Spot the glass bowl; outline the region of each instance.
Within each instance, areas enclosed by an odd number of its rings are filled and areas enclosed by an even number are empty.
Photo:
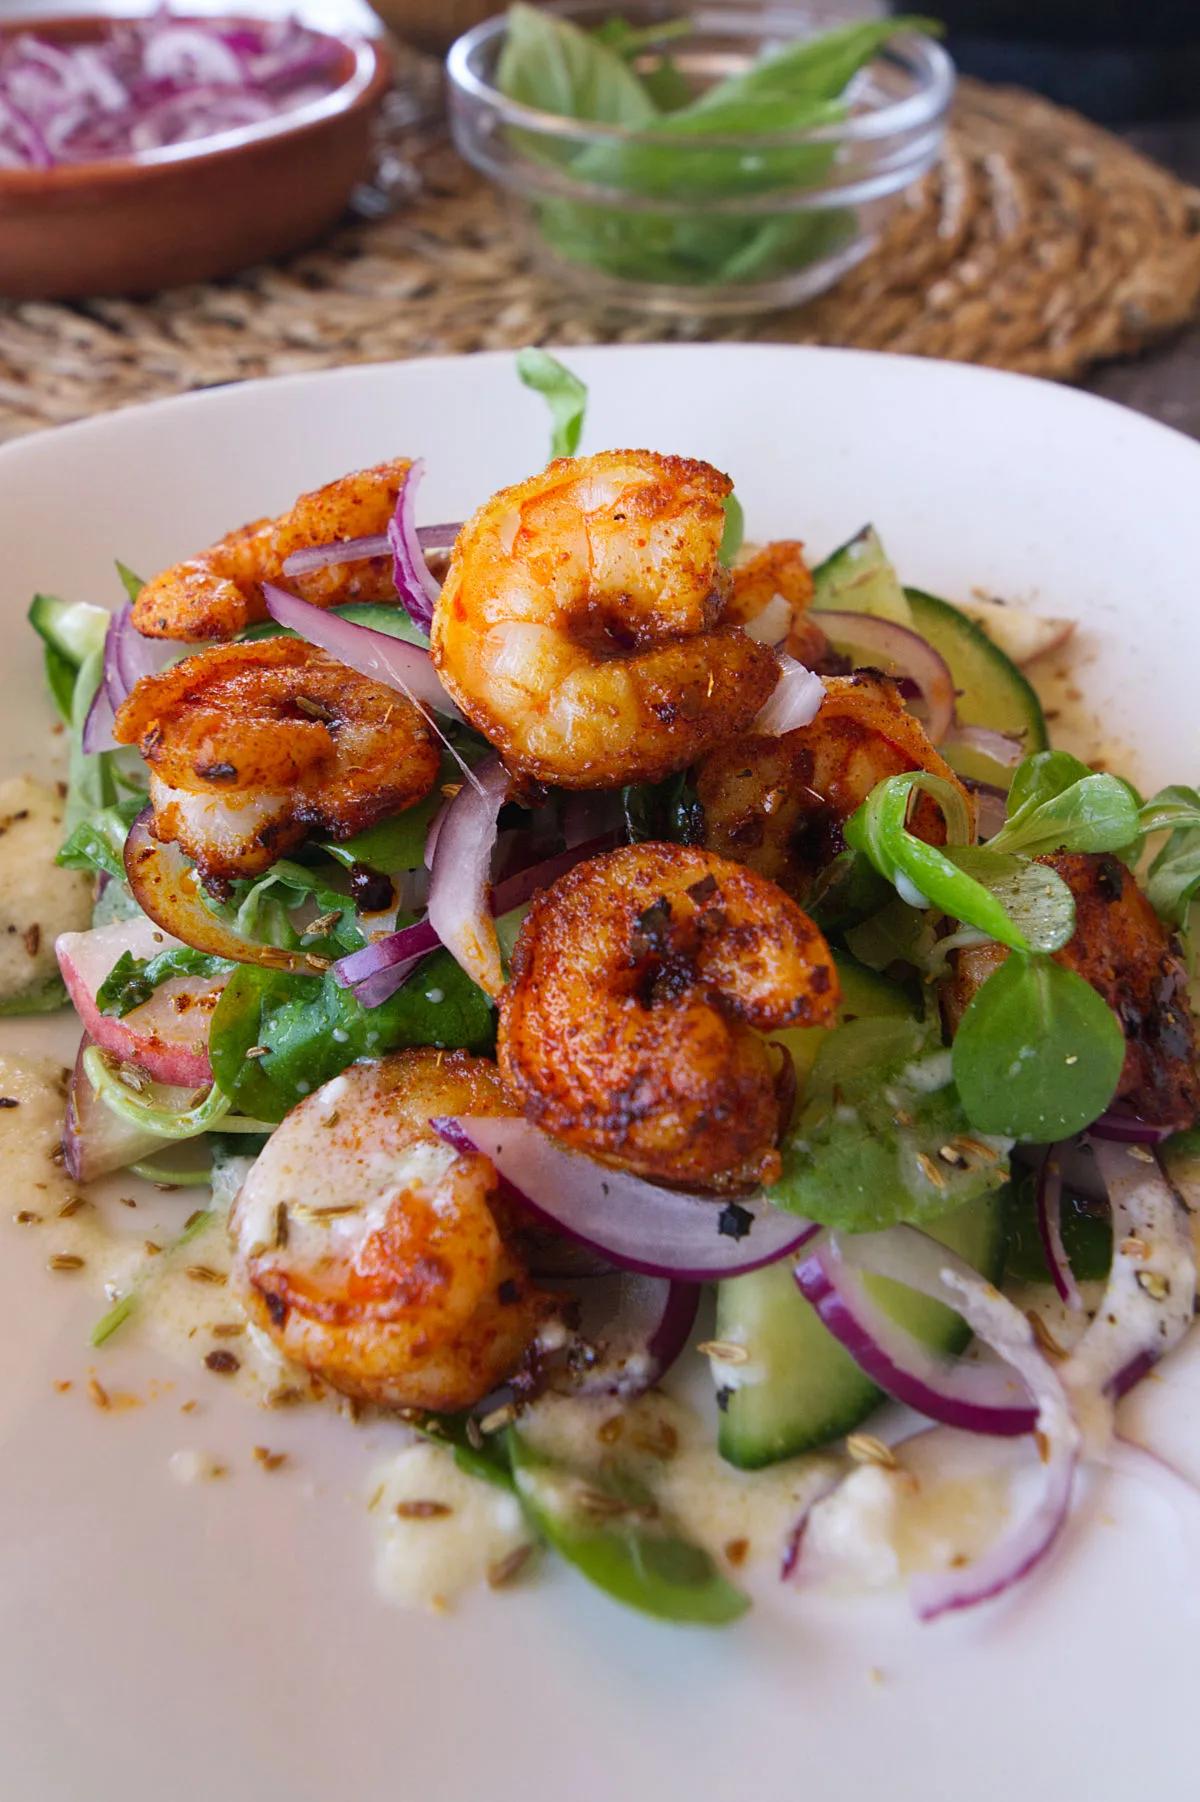
[[[599,302],[666,315],[751,313],[797,304],[826,288],[871,249],[886,213],[937,158],[954,85],[953,65],[944,51],[926,36],[903,34],[891,39],[850,83],[845,119],[806,129],[689,135],[580,121],[517,103],[500,92],[495,80],[508,22],[501,14],[457,39],[448,58],[451,124],[459,152],[505,191],[542,267]],[[655,0],[600,4],[595,0],[557,0],[546,9],[590,29],[618,15],[639,33],[665,26],[663,46],[695,95],[829,22],[790,8],[700,7]]]

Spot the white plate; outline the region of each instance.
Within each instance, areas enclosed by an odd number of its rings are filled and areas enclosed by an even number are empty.
[[[94,1299],[42,1272],[45,1246],[0,1223],[0,1795],[16,1802],[343,1802],[614,1802],[621,1797],[730,1802],[1063,1798],[1100,1802],[1194,1789],[1194,1650],[1200,1625],[1199,1532],[1156,1494],[1121,1481],[1095,1485],[1053,1568],[1007,1603],[926,1629],[911,1624],[901,1603],[814,1608],[789,1632],[759,1616],[719,1634],[657,1626],[624,1613],[562,1572],[445,1621],[392,1611],[371,1591],[360,1435],[343,1422],[264,1415],[236,1404],[214,1379],[117,1346],[90,1359],[107,1381],[145,1389],[152,1374],[179,1386],[137,1412],[104,1415],[53,1380],[86,1375]],[[1085,621],[1082,680],[1118,737],[1137,744],[1147,782],[1197,777],[1196,573],[1200,568],[1200,446],[1114,406],[1068,390],[959,366],[805,349],[727,346],[588,350],[568,354],[593,391],[585,447],[638,444],[705,457],[732,471],[754,535],[800,534],[820,554],[872,518],[907,580],[954,598],[977,586]],[[0,451],[0,581],[10,634],[0,679],[3,767],[39,767],[48,737],[35,644],[20,618],[33,588],[116,602],[112,557],[149,572],[346,469],[410,451],[429,460],[421,518],[452,519],[544,459],[546,416],[501,355],[303,376],[167,401],[18,443]],[[1136,1401],[1140,1427],[1200,1477],[1200,1359],[1187,1352]],[[166,1473],[169,1452],[189,1443],[217,1451],[234,1469],[225,1483],[182,1489]],[[295,1470],[269,1478],[252,1468],[248,1448],[267,1434],[294,1452]],[[9,1023],[0,1034],[3,1050],[69,1041],[61,1026]],[[194,1393],[204,1410],[181,1418],[177,1404]]]

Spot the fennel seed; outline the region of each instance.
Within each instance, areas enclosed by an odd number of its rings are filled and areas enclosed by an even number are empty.
[[[197,1264],[187,1266],[185,1270],[186,1277],[195,1282],[219,1286],[226,1285],[227,1278],[225,1274],[217,1271],[206,1265]]]
[[[513,1403],[506,1403],[490,1412],[479,1421],[479,1428],[483,1435],[491,1435],[505,1428],[515,1420],[517,1411]]]
[[[856,1463],[873,1465],[888,1470],[896,1470],[900,1467],[894,1452],[887,1444],[874,1435],[863,1433],[851,1433],[846,1440],[846,1452]]]
[[[205,1366],[215,1374],[225,1375],[233,1375],[240,1367],[240,1361],[231,1351],[220,1349],[209,1351],[204,1360]]]
[[[448,1518],[454,1511],[448,1504],[437,1500],[414,1499],[401,1501],[395,1505],[394,1513],[401,1519],[426,1520]]]
[[[502,1587],[514,1580],[525,1567],[532,1555],[534,1549],[532,1543],[526,1543],[515,1548],[503,1558],[489,1566],[486,1574],[488,1585],[493,1589]]]
[[[916,1161],[923,1175],[931,1186],[939,1190],[943,1190],[945,1186],[945,1178],[926,1153],[917,1153]]]
[[[95,1377],[90,1377],[88,1383],[88,1396],[99,1409],[108,1409],[110,1405],[110,1399],[107,1392]]]
[[[750,1353],[745,1347],[728,1341],[713,1340],[700,1343],[697,1347],[699,1353],[713,1361],[733,1366],[742,1366],[750,1362]]]
[[[85,1260],[82,1256],[66,1253],[54,1253],[48,1260],[48,1268],[54,1271],[75,1271],[85,1267]]]
[[[283,1452],[271,1452],[266,1446],[256,1445],[253,1449],[253,1455],[258,1464],[266,1471],[273,1472],[281,1468],[288,1460],[288,1454]]]

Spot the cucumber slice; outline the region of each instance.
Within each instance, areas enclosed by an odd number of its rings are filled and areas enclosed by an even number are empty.
[[[743,1346],[751,1358],[746,1366],[718,1368],[722,1376],[736,1375],[739,1385],[724,1389],[717,1440],[722,1457],[738,1468],[753,1469],[824,1446],[857,1428],[885,1398],[831,1334],[796,1287],[790,1259],[718,1285],[715,1337]],[[926,1229],[996,1283],[1002,1275],[1007,1242],[1009,1189],[1007,1185],[963,1205]],[[886,1279],[867,1278],[876,1298],[893,1318],[931,1348],[950,1355],[963,1351],[971,1335],[964,1321],[949,1309]]]
[[[29,622],[48,645],[61,655],[74,669],[78,669],[88,655],[102,646],[111,616],[106,609],[86,603],[70,603],[59,598],[38,593],[34,596],[28,611]]]
[[[914,629],[941,653],[949,667],[958,693],[957,714],[961,724],[985,727],[1020,736],[1026,756],[1048,748],[1047,726],[1039,699],[1025,676],[977,624],[948,602],[915,589],[907,589]],[[1004,788],[1008,787],[1012,772],[982,753],[963,746],[943,746],[945,758],[959,774]]]
[[[329,609],[330,613],[354,623],[427,648],[428,638],[416,626],[404,608],[386,603],[348,602]],[[294,632],[271,619],[251,626],[241,635],[244,641],[253,641],[281,636],[296,636]]]
[[[838,1014],[839,1023],[865,1016],[916,1017],[919,1011],[916,997],[903,986],[876,973],[843,952],[835,951],[833,955],[841,984],[842,998]],[[810,1072],[827,1029],[823,1027],[778,1029],[769,1035],[771,1042],[784,1046],[791,1056],[796,1069],[798,1083],[802,1087]]]
[[[837,609],[868,614],[888,619],[907,627],[912,626],[911,605],[872,525],[867,525],[853,538],[836,550],[812,572],[814,584],[813,609]]]

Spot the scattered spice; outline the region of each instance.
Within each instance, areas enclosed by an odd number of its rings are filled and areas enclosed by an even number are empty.
[[[736,1203],[728,1203],[722,1209],[718,1217],[718,1233],[722,1236],[727,1236],[739,1241],[750,1233],[754,1222],[754,1216],[750,1211]]]
[[[394,1512],[399,1518],[417,1520],[448,1518],[454,1511],[448,1504],[436,1500],[414,1499],[402,1501],[396,1504]]]
[[[120,1197],[119,1199],[121,1204],[129,1208],[136,1208],[137,1204],[136,1199],[129,1197]]]
[[[185,1273],[190,1280],[201,1283],[219,1286],[225,1285],[227,1278],[225,1274],[217,1271],[207,1265],[187,1265]]]
[[[713,1340],[700,1343],[697,1347],[699,1353],[716,1362],[734,1366],[742,1366],[750,1362],[750,1354],[746,1347],[727,1341]]]
[[[1050,1358],[1060,1361],[1065,1360],[1068,1354],[1051,1332],[1043,1317],[1034,1310],[1028,1310],[1026,1316],[1029,1321],[1035,1340],[1042,1351]]]
[[[203,1209],[197,1209],[192,1212],[184,1222],[183,1232],[188,1233],[197,1228],[206,1218],[209,1210]]]
[[[258,1445],[253,1448],[253,1456],[260,1466],[268,1472],[276,1471],[288,1462],[288,1454],[281,1452],[272,1452],[264,1446]]]
[[[743,1537],[730,1540],[724,1545],[724,1554],[729,1563],[736,1568],[743,1564],[749,1551],[749,1540]]]
[[[161,1255],[162,1247],[154,1241],[147,1239],[143,1241],[144,1251],[151,1256]]]
[[[1136,1280],[1143,1291],[1154,1300],[1161,1301],[1169,1294],[1169,1284],[1166,1278],[1159,1272],[1147,1270],[1139,1270],[1136,1274]]]
[[[243,1055],[245,1059],[253,1060],[262,1058],[270,1054],[270,1047],[259,1045],[248,1047]]]
[[[305,961],[308,966],[318,973],[323,973],[332,967],[333,960],[310,952],[305,954]]]
[[[516,1417],[516,1407],[511,1403],[507,1403],[486,1414],[479,1423],[480,1432],[485,1435],[494,1434],[510,1424]]]
[[[21,1104],[18,1099],[13,1097],[0,1097],[0,1109],[12,1109],[17,1107]]]
[[[88,1204],[84,1196],[74,1195],[58,1209],[58,1218],[68,1218],[72,1217]]]
[[[25,932],[23,939],[25,950],[30,957],[34,958],[38,955],[41,945],[41,928],[39,924],[35,923],[29,926]]]
[[[515,1548],[503,1558],[487,1568],[487,1584],[492,1588],[500,1588],[513,1581],[525,1567],[532,1555],[534,1547],[528,1543]]]
[[[670,1422],[661,1419],[655,1423],[653,1432],[632,1434],[631,1441],[635,1448],[663,1461],[671,1459],[678,1451],[678,1434],[675,1428]]]
[[[851,1433],[846,1440],[846,1452],[855,1462],[872,1465],[889,1470],[899,1469],[898,1460],[890,1447],[876,1436],[864,1433]]]
[[[54,1385],[57,1392],[64,1393],[71,1389],[73,1385],[72,1380],[68,1379],[64,1380],[56,1380]]]
[[[611,1445],[616,1443],[622,1436],[624,1424],[623,1417],[618,1413],[601,1424],[597,1431],[597,1439],[604,1445]]]
[[[34,1223],[38,1223],[42,1220],[42,1216],[30,1210],[21,1210],[14,1217],[16,1223],[24,1225]]]
[[[213,1324],[210,1329],[212,1336],[218,1338],[233,1338],[243,1335],[246,1329],[244,1323],[236,1322],[222,1322]]]
[[[288,1206],[286,1202],[281,1202],[276,1205],[274,1219],[274,1244],[276,1249],[280,1249],[286,1246],[288,1242],[289,1222]]]
[[[240,1360],[230,1351],[222,1349],[216,1349],[208,1353],[204,1360],[205,1366],[215,1374],[226,1375],[233,1375],[240,1367]]]
[[[92,1402],[100,1409],[108,1409],[110,1405],[110,1399],[107,1392],[95,1377],[90,1377],[88,1381],[88,1395]]]
[[[285,1408],[295,1406],[302,1403],[305,1399],[303,1391],[298,1387],[291,1385],[281,1385],[268,1392],[265,1403],[271,1408]]]
[[[55,1253],[48,1259],[48,1268],[54,1271],[75,1271],[85,1267],[85,1261],[83,1257],[75,1254],[61,1253]]]

